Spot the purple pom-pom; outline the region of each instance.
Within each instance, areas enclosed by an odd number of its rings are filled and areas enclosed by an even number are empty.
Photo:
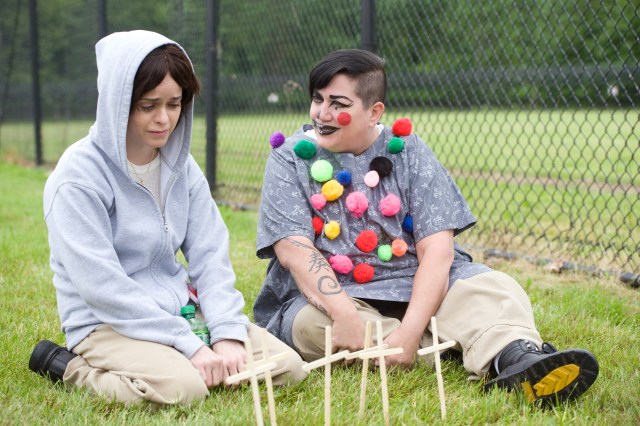
[[[279,132],[274,132],[270,137],[270,141],[269,139],[270,144],[274,149],[280,147],[285,141],[285,136],[283,133]]]

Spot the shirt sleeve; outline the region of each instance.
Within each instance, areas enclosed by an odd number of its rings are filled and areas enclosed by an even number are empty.
[[[416,241],[444,230],[454,229],[454,235],[457,235],[475,224],[476,220],[461,192],[444,167],[425,143],[418,136],[412,135],[410,149],[415,150],[416,155],[410,156],[409,181],[409,211],[413,222],[414,236]]]
[[[292,150],[293,141],[287,141],[283,146],[272,150],[266,163],[258,222],[257,241],[257,255],[261,258],[269,258],[274,257],[273,244],[282,239],[289,236],[302,236],[314,240],[311,209],[307,197],[309,190],[308,186],[307,167],[298,163],[298,161],[307,161],[296,158]]]

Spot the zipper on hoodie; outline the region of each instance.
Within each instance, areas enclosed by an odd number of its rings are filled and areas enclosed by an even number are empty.
[[[167,187],[167,189],[164,195],[163,200],[164,207],[166,208],[166,204],[169,196],[169,194],[174,185],[177,180],[177,179],[174,173],[170,177]],[[165,209],[163,208],[162,207],[161,212],[164,223],[164,227],[165,233],[168,233],[169,228],[167,223],[166,221],[165,212],[164,214]]]

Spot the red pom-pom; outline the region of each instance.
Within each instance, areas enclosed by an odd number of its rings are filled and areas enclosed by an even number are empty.
[[[356,282],[360,284],[364,284],[371,281],[374,275],[374,269],[371,265],[365,264],[358,264],[353,271],[353,275]]]
[[[360,233],[357,237],[355,243],[358,248],[362,251],[366,253],[373,251],[377,246],[378,242],[378,238],[374,231],[370,230],[365,230]]]
[[[315,235],[320,235],[322,231],[324,226],[324,222],[323,221],[320,217],[316,216],[315,215],[312,219],[312,223]]]
[[[400,118],[395,121],[392,127],[392,131],[394,135],[399,136],[407,136],[411,134],[412,130],[412,121],[408,118]]]
[[[337,117],[337,121],[341,126],[345,126],[349,125],[352,119],[351,115],[347,112],[340,112]]]

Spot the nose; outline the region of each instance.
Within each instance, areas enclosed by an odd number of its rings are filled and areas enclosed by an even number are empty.
[[[164,123],[168,121],[169,119],[169,115],[166,107],[159,107],[161,108],[157,108],[154,120],[159,123]]]
[[[330,122],[333,118],[332,111],[328,102],[322,102],[324,103],[314,105],[316,106],[315,111],[316,116],[311,118],[316,118],[324,122]]]

